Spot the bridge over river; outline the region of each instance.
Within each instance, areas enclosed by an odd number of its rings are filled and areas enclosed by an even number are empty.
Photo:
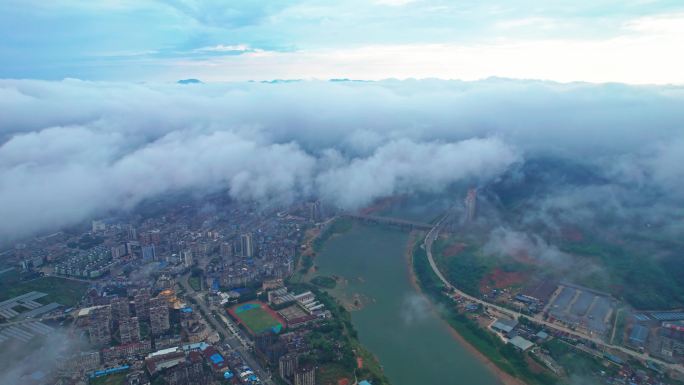
[[[433,225],[426,223],[407,220],[398,218],[378,216],[358,214],[352,214],[349,213],[341,215],[344,217],[350,218],[364,222],[368,223],[372,223],[388,225],[399,227],[403,229],[414,230],[424,230],[428,231],[432,229]]]

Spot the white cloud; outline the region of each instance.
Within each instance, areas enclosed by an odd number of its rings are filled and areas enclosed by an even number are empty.
[[[245,44],[227,45],[220,44],[213,46],[209,46],[196,49],[196,51],[203,52],[238,52],[255,51],[249,45]]]
[[[167,79],[193,76],[213,80],[260,80],[278,78],[326,79],[343,77],[370,80],[393,78],[437,78],[473,80],[495,76],[523,79],[538,79],[565,82],[581,81],[601,83],[616,82],[635,84],[684,84],[684,50],[684,16],[677,14],[652,18],[640,18],[625,24],[625,33],[617,37],[590,39],[548,39],[526,40],[503,39],[475,44],[391,44],[333,49],[305,50],[290,52],[260,52],[231,57],[214,58],[203,61],[190,60],[176,62],[163,77]],[[523,23],[531,23],[530,18]]]
[[[508,228],[500,227],[495,229],[490,233],[488,241],[483,247],[483,253],[498,256],[508,256],[528,258],[541,261],[556,263],[567,261],[571,258],[570,255],[560,251],[556,246],[549,244],[538,235],[515,231]]]
[[[544,17],[527,17],[523,18],[503,21],[495,23],[495,27],[503,29],[512,29],[524,27],[533,27],[541,29],[552,29],[564,24],[561,20]]]
[[[0,80],[0,110],[5,112],[0,123],[0,204],[0,234],[7,239],[70,224],[111,209],[128,209],[144,198],[174,190],[225,191],[235,198],[270,202],[317,196],[343,208],[357,208],[378,198],[399,193],[438,192],[455,182],[485,183],[528,154],[552,153],[599,164],[621,164],[620,170],[644,170],[637,176],[616,172],[617,179],[639,178],[640,183],[664,187],[676,197],[684,188],[678,166],[681,160],[684,89],[673,87],[633,87],[618,85],[561,84],[523,81],[491,80],[474,83],[432,80],[426,81],[253,83],[201,84],[196,87],[167,84],[96,83],[71,80],[52,82],[21,80]]]
[[[453,143],[417,143],[407,140],[394,141],[379,147],[370,157],[355,159],[341,167],[325,170],[317,179],[321,196],[346,208],[355,208],[360,207],[378,198],[401,193],[412,193],[418,191],[440,192],[451,184],[461,180],[487,180],[503,172],[511,164],[520,159],[514,150],[499,139],[489,138],[487,139],[471,139]]]
[[[624,28],[631,31],[647,34],[661,35],[681,38],[684,34],[684,13],[673,13],[675,14],[670,14],[651,16],[638,18],[624,23]]]
[[[380,5],[395,6],[403,6],[414,2],[417,0],[375,0],[375,3]]]

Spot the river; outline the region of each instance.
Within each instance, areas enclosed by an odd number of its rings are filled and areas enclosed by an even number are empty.
[[[494,385],[500,383],[488,369],[453,338],[448,327],[431,308],[429,302],[412,286],[405,256],[408,233],[390,228],[357,224],[348,232],[334,236],[325,243],[315,262],[321,275],[336,275],[346,279],[347,283],[340,285],[330,292],[340,299],[349,300],[356,293],[367,299],[367,303],[361,310],[352,312],[352,321],[362,343],[378,357],[392,385]]]

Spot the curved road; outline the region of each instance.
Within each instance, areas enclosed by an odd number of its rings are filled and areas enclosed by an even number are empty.
[[[440,227],[447,216],[445,216],[435,224],[427,234],[423,245],[430,265],[433,271],[446,287],[464,298],[487,307],[495,309],[500,312],[508,315],[515,319],[522,317],[538,324],[541,324],[551,329],[567,333],[581,339],[590,341],[605,348],[619,351],[632,357],[637,359],[651,361],[667,368],[684,374],[684,367],[681,365],[671,364],[643,353],[639,353],[620,346],[609,344],[600,339],[586,336],[575,331],[557,324],[549,322],[539,318],[529,316],[480,299],[472,296],[460,290],[453,285],[446,279],[437,266],[432,255],[432,245],[439,235]]]

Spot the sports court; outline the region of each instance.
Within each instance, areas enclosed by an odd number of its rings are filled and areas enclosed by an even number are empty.
[[[251,334],[255,336],[266,331],[271,330],[277,334],[283,329],[285,322],[279,315],[263,303],[256,301],[235,305],[228,310],[231,316],[248,329]]]

